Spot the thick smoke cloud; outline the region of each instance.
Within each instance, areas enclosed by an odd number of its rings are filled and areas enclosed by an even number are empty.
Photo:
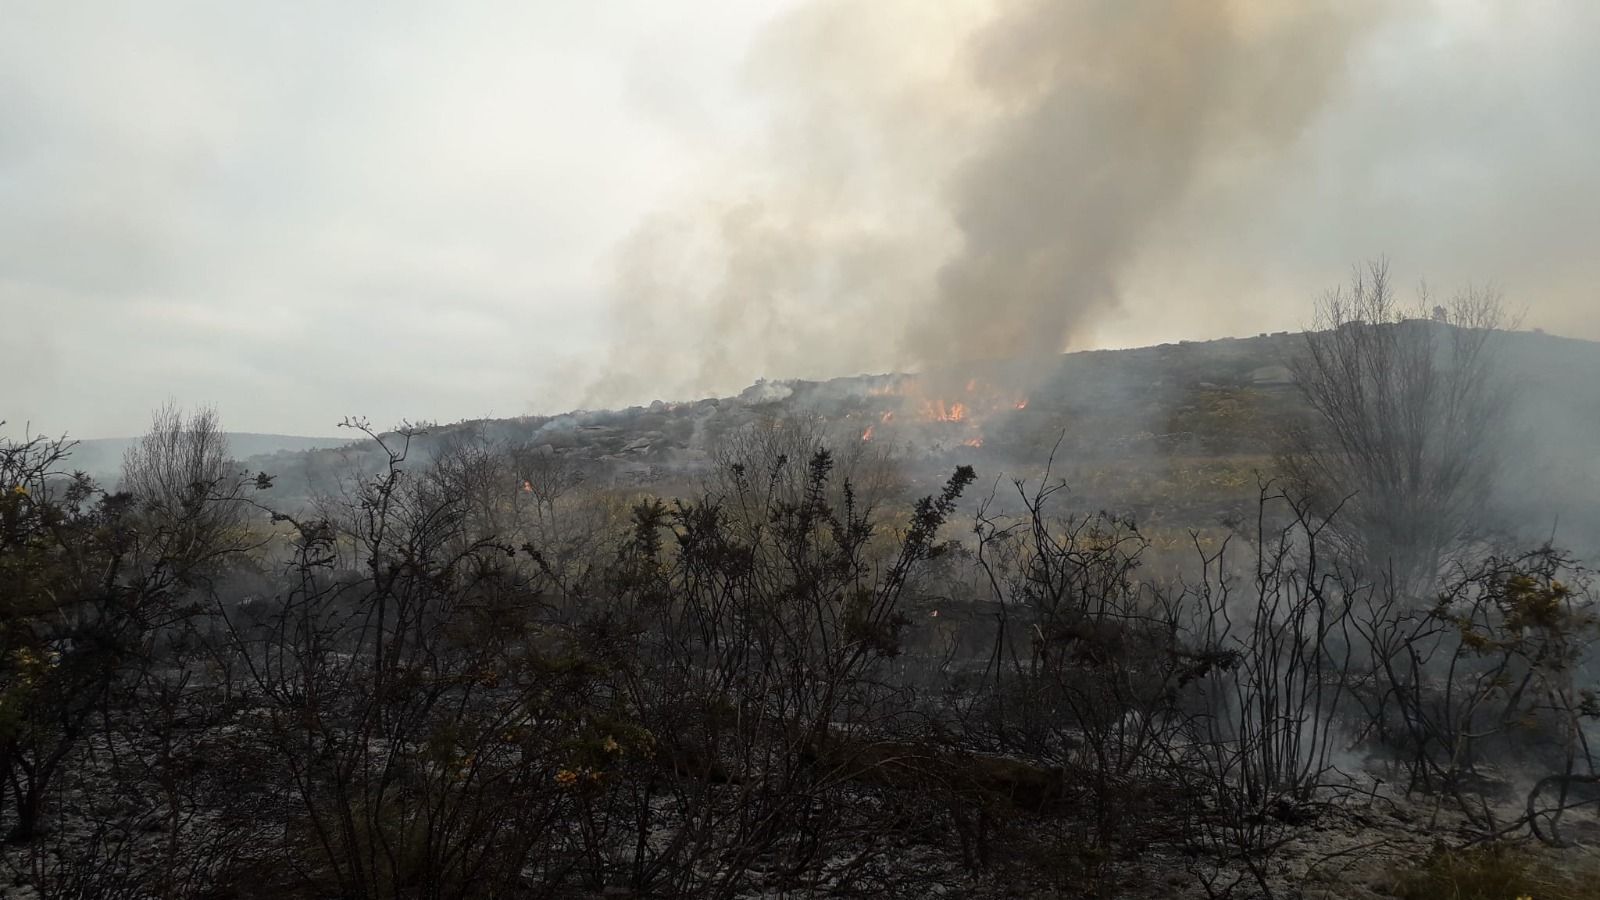
[[[0,373],[10,425],[89,437],[137,434],[164,400],[216,403],[232,428],[320,435],[352,411],[383,422],[545,412],[737,391],[756,378],[827,376],[920,367],[947,360],[1136,345],[1298,328],[1316,296],[1363,259],[1387,253],[1399,284],[1427,278],[1441,294],[1467,282],[1499,284],[1528,327],[1599,340],[1600,200],[1600,4],[1424,0],[736,0],[438,4],[0,3],[0,326]]]
[[[1274,156],[1293,143],[1343,80],[1351,49],[1379,17],[1367,4],[1268,4],[1206,0],[1159,2],[1035,0],[1003,7],[899,4],[810,3],[774,25],[752,54],[752,84],[772,103],[771,131],[749,156],[720,166],[703,189],[638,228],[619,253],[615,347],[594,399],[615,402],[649,387],[692,394],[729,389],[755,375],[814,375],[1059,352],[1085,337],[1084,329],[1118,306],[1121,279],[1146,249],[1156,225],[1184,202],[1197,178],[1240,155]]]
[[[973,105],[962,91],[967,36],[984,21],[981,7],[899,0],[870,4],[829,1],[804,4],[773,23],[752,48],[743,78],[767,118],[751,140],[714,156],[702,179],[684,186],[676,201],[639,225],[617,252],[610,353],[599,362],[589,402],[603,405],[665,395],[689,396],[737,389],[755,377],[840,374],[899,364],[899,325],[933,289],[936,266],[954,243],[939,187],[971,138]]]
[[[1600,340],[1600,258],[1585,248],[1600,229],[1600,180],[1589,158],[1600,137],[1600,33],[1600,5],[1374,0],[1356,3],[1096,0],[866,4],[809,0],[771,25],[749,53],[744,94],[768,117],[760,137],[722,154],[624,242],[614,265],[611,345],[586,401],[608,403],[736,390],[756,377],[801,377],[925,367],[952,360],[1293,330],[1308,323],[1313,299],[1364,259],[1387,254],[1401,285],[1426,280],[1441,294],[1469,284],[1497,284],[1529,327]]]
[[[1352,41],[1371,20],[1354,3],[1325,8],[1207,0],[1201,2],[1036,2],[1004,15],[974,40],[973,77],[1000,112],[978,157],[960,166],[948,189],[948,208],[962,235],[957,255],[942,267],[934,300],[910,323],[911,350],[919,362],[1060,352],[1089,322],[1117,304],[1119,279],[1150,239],[1152,225],[1186,198],[1191,182],[1219,156],[1250,152],[1274,153],[1295,139],[1341,77]]]

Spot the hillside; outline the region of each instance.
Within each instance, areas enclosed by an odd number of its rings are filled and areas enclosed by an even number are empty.
[[[235,458],[244,459],[268,456],[279,453],[298,453],[341,446],[350,442],[348,437],[334,438],[239,432],[227,433],[230,451]],[[113,480],[120,472],[124,454],[139,438],[126,437],[120,438],[89,439],[77,441],[72,453],[72,466],[100,480]]]
[[[860,375],[821,381],[759,381],[736,396],[535,417],[467,421],[432,429],[413,443],[412,461],[424,461],[448,447],[479,441],[563,459],[618,488],[672,494],[709,471],[715,451],[728,437],[761,420],[802,416],[826,431],[832,445],[888,452],[897,459],[910,489],[927,490],[956,463],[973,463],[982,479],[1035,475],[1055,452],[1054,472],[1070,482],[1081,506],[1129,512],[1149,526],[1203,527],[1254,502],[1258,474],[1270,468],[1273,430],[1305,410],[1285,364],[1303,345],[1299,335],[1283,334],[1065,354],[1051,359],[991,361],[909,374]],[[1513,433],[1504,436],[1515,465],[1501,491],[1508,514],[1548,530],[1558,524],[1588,540],[1600,534],[1600,391],[1600,343],[1520,331],[1505,335],[1500,358],[1518,388]],[[378,466],[382,456],[366,443],[335,449],[323,447],[248,461],[278,477],[278,502],[295,503],[335,487],[339,473]]]

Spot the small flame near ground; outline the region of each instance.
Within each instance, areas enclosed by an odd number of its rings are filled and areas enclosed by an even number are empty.
[[[975,448],[984,446],[984,423],[996,414],[1027,409],[1029,400],[1018,393],[974,377],[940,388],[929,380],[918,376],[909,375],[896,377],[867,389],[866,396],[900,398],[897,408],[878,413],[878,422],[868,426],[861,434],[861,441],[871,441],[877,434],[879,427],[901,422],[938,423],[942,426],[955,426],[966,436],[949,435],[950,440],[959,440],[961,446]]]

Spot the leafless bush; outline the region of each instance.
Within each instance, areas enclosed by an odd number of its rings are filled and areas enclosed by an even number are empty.
[[[995,640],[981,692],[971,699],[978,717],[967,717],[967,727],[977,741],[1046,761],[1087,782],[1094,814],[1093,841],[1102,848],[1127,839],[1129,825],[1149,817],[1130,814],[1173,727],[1172,702],[1179,683],[1189,675],[1194,659],[1179,647],[1177,611],[1162,593],[1137,578],[1146,543],[1132,523],[1109,516],[1065,516],[1053,508],[1066,485],[1050,481],[1048,471],[1036,487],[1014,482],[1023,513],[1014,517],[990,516],[987,502],[977,518],[978,561],[997,608]]]
[[[1287,427],[1279,464],[1293,485],[1317,503],[1316,513],[1331,519],[1323,543],[1372,577],[1387,575],[1399,578],[1402,592],[1427,592],[1445,558],[1483,530],[1489,488],[1501,461],[1498,443],[1510,401],[1509,383],[1497,367],[1495,336],[1503,325],[1502,302],[1492,290],[1469,290],[1430,310],[1425,291],[1414,309],[1396,299],[1385,261],[1379,260],[1354,275],[1349,289],[1332,291],[1320,304],[1315,328],[1306,332],[1303,349],[1288,360],[1298,388],[1313,414],[1308,422]]]
[[[243,500],[245,481],[228,455],[227,439],[215,409],[203,408],[187,416],[177,405],[167,404],[153,415],[151,430],[124,454],[120,489],[134,496],[165,545],[166,555],[195,564],[243,549],[246,536],[243,532],[248,506]]]
[[[885,661],[899,654],[903,595],[914,570],[943,549],[935,536],[972,474],[959,470],[940,496],[920,502],[895,551],[879,560],[869,552],[874,524],[848,481],[834,485],[832,455],[819,449],[805,461],[796,490],[778,490],[800,462],[778,454],[764,471],[737,466],[727,473],[728,493],[696,503],[646,504],[636,511],[635,534],[606,594],[624,601],[613,626],[644,635],[626,687],[629,702],[672,775],[640,802],[671,836],[665,852],[648,849],[641,835],[632,866],[671,880],[675,890],[706,896],[729,896],[747,885],[752,868],[765,868],[788,883],[817,881],[831,858],[853,842],[858,861],[875,852],[876,814],[863,819],[871,792],[924,767],[931,752],[884,743],[906,735],[908,706],[886,678]]]
[[[1331,511],[1271,482],[1262,483],[1255,522],[1216,547],[1195,537],[1197,567],[1187,580],[1147,572],[1145,535],[1124,517],[1075,513],[1060,481],[1013,482],[1012,513],[981,501],[965,547],[942,536],[975,473],[965,467],[903,515],[894,513],[894,468],[868,453],[839,462],[811,424],[774,422],[741,434],[697,495],[674,501],[633,497],[627,512],[548,453],[468,437],[411,460],[414,428],[381,432],[353,420],[384,461],[305,514],[245,519],[247,482],[224,470],[194,505],[143,503],[64,476],[62,442],[0,445],[0,601],[9,605],[0,640],[0,763],[8,780],[0,819],[35,839],[63,785],[107,799],[106,809],[75,810],[74,861],[35,865],[27,878],[61,896],[110,891],[118,882],[170,897],[247,887],[249,896],[443,897],[596,894],[733,897],[748,892],[914,892],[927,874],[895,863],[907,846],[1008,879],[1078,889],[1156,845],[1192,854],[1204,889],[1221,896],[1248,882],[1270,894],[1282,844],[1327,809],[1360,759],[1350,744],[1398,748],[1412,785],[1456,804],[1488,835],[1530,825],[1552,840],[1595,776],[1583,726],[1600,708],[1585,687],[1595,623],[1586,573],[1556,550],[1458,563],[1437,599],[1422,605],[1400,579],[1357,578]],[[1522,818],[1487,811],[1485,775],[1513,756],[1543,767]],[[943,643],[925,632],[953,626],[940,610],[962,610],[962,640]],[[204,531],[209,504],[227,504],[238,525]]]
[[[0,766],[7,802],[0,810],[11,840],[28,841],[38,834],[52,787],[60,773],[71,766],[97,716],[104,716],[126,692],[161,664],[171,637],[197,610],[194,599],[219,562],[244,544],[237,527],[244,482],[224,474],[211,481],[177,488],[178,495],[105,494],[84,476],[61,472],[71,446],[64,441],[31,440],[0,445],[0,593],[5,625],[0,631],[0,664],[4,675],[0,701]],[[155,434],[145,443],[139,473],[175,472],[174,458],[185,454],[164,443],[169,434]],[[139,489],[160,492],[167,481],[134,479]]]
[[[1294,828],[1316,819],[1316,805],[1326,788],[1345,784],[1347,774],[1337,769],[1353,735],[1344,716],[1354,648],[1349,605],[1353,583],[1319,551],[1330,522],[1314,515],[1303,501],[1262,483],[1255,532],[1248,541],[1253,559],[1241,574],[1234,571],[1229,559],[1231,539],[1212,554],[1200,549],[1203,577],[1185,593],[1181,604],[1191,616],[1184,642],[1200,665],[1189,685],[1202,702],[1184,715],[1179,739],[1169,746],[1176,770],[1203,802],[1195,806],[1194,835],[1216,859],[1240,865],[1269,896],[1269,861]],[[1225,893],[1208,877],[1207,890]]]
[[[1456,569],[1430,607],[1418,609],[1392,592],[1375,592],[1359,610],[1355,621],[1370,652],[1374,689],[1367,694],[1368,715],[1381,736],[1398,749],[1410,788],[1440,792],[1489,834],[1508,827],[1483,794],[1495,785],[1487,769],[1514,759],[1560,778],[1594,774],[1594,757],[1581,724],[1600,713],[1593,690],[1584,685],[1592,645],[1600,633],[1586,571],[1565,553],[1545,547],[1511,556],[1494,556]]]

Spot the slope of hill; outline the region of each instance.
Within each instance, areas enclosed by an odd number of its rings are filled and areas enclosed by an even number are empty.
[[[733,434],[763,420],[802,417],[821,429],[834,447],[861,447],[892,452],[913,490],[929,488],[956,463],[974,463],[983,479],[1036,475],[1054,452],[1054,472],[1067,478],[1082,506],[1133,513],[1143,523],[1199,528],[1254,502],[1260,474],[1270,470],[1274,429],[1305,410],[1285,363],[1304,346],[1300,335],[1282,334],[952,366],[919,374],[861,375],[821,381],[759,381],[737,396],[547,416],[469,421],[433,428],[413,441],[411,461],[419,464],[466,442],[571,460],[617,488],[669,493],[709,470],[715,451]],[[1506,334],[1500,357],[1519,390],[1508,434],[1481,437],[1503,442],[1512,463],[1499,487],[1509,516],[1600,534],[1600,343],[1522,332]],[[292,503],[332,489],[342,471],[375,471],[383,456],[367,441],[333,449],[326,446],[249,460],[250,466],[278,475],[277,499]]]
[[[234,458],[242,460],[283,452],[296,453],[341,446],[350,442],[348,437],[333,438],[237,432],[227,434],[230,451]],[[72,453],[71,465],[100,480],[113,479],[120,473],[124,452],[140,439],[129,437],[83,440],[77,441]]]

